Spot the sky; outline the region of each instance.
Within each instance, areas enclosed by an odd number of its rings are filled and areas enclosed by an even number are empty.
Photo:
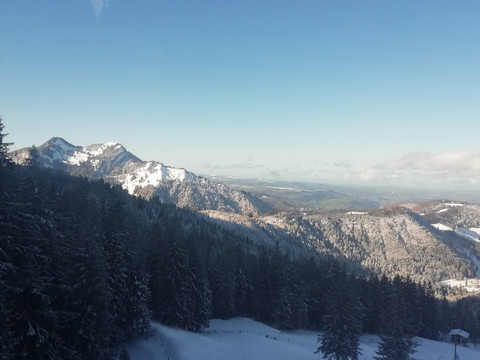
[[[78,146],[117,141],[143,160],[157,160],[167,165],[185,168],[197,174],[314,182],[479,187],[480,177],[480,2],[472,0],[367,0],[363,1],[321,0],[178,0],[174,1],[158,0],[0,0],[0,114],[13,149],[42,144],[56,135]]]

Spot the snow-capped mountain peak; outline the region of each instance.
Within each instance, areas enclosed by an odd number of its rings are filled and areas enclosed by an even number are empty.
[[[82,148],[73,145],[62,138],[58,137],[54,137],[38,148],[39,153],[48,167],[53,167],[55,162],[64,162],[70,157],[72,153]]]
[[[156,161],[143,161],[125,149],[123,145],[116,142],[110,142],[91,145],[83,147],[73,145],[61,138],[54,137],[38,148],[40,165],[47,167],[62,169],[72,174],[96,179],[101,178],[113,183],[119,184],[131,194],[148,198],[156,195],[161,201],[199,210],[216,210],[241,213],[257,213],[271,210],[266,204],[246,193],[234,190],[225,185],[214,183],[205,178],[199,177],[184,169],[168,166]],[[31,155],[28,147],[10,153],[11,158],[20,165]]]
[[[106,175],[116,167],[123,167],[127,162],[132,161],[138,162],[142,161],[130,153],[120,144],[115,142],[110,142],[102,144],[96,144],[87,146],[74,151],[72,155],[67,158],[65,162],[71,165],[79,166],[83,163],[90,163],[94,170],[102,172],[101,177]]]

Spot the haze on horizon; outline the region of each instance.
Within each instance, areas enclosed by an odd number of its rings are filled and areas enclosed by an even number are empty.
[[[170,166],[183,167],[195,173],[298,181],[437,186],[477,189],[480,181],[480,153],[478,135],[480,128],[480,45],[480,3],[468,1],[313,1],[225,1],[131,2],[118,0],[38,1],[17,0],[1,2],[0,112],[14,149],[42,143],[56,135],[78,146],[115,140],[142,159],[160,161]]]

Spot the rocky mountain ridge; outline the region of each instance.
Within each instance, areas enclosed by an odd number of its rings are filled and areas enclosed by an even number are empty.
[[[247,193],[193,174],[184,169],[173,168],[154,161],[142,161],[118,143],[97,144],[84,147],[75,146],[59,138],[54,138],[38,148],[38,160],[42,166],[64,169],[71,174],[103,179],[120,185],[131,194],[145,198],[158,197],[161,201],[202,212],[215,225],[236,233],[261,246],[278,246],[291,256],[306,257],[311,249],[326,256],[333,256],[344,261],[351,270],[394,276],[399,274],[417,281],[427,280],[436,283],[449,279],[461,279],[474,277],[479,272],[480,262],[477,255],[474,241],[453,231],[444,231],[436,225],[480,227],[480,206],[476,205],[443,201],[420,204],[403,204],[390,208],[326,213],[280,212],[264,215],[270,209],[263,202]],[[10,154],[18,164],[30,156],[30,149],[22,149]]]
[[[226,185],[213,182],[206,178],[198,176],[184,169],[168,166],[156,161],[143,161],[125,149],[124,145],[114,142],[91,145],[83,147],[73,145],[61,138],[56,136],[37,148],[38,156],[37,160],[40,166],[65,170],[72,175],[83,176],[94,179],[102,178],[110,182],[120,185],[131,194],[148,198],[155,196],[164,202],[196,210],[215,210],[256,215],[270,210],[270,207],[258,199],[244,191],[234,190]],[[31,148],[26,148],[10,152],[10,157],[18,164],[24,163],[30,156]]]

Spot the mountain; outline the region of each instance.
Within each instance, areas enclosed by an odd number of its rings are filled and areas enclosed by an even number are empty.
[[[245,191],[235,190],[224,184],[213,182],[206,178],[198,176],[184,169],[167,166],[157,161],[143,161],[128,151],[121,144],[113,142],[91,145],[84,147],[73,145],[60,137],[54,137],[37,148],[38,152],[38,162],[40,166],[64,170],[73,175],[82,176],[94,179],[102,178],[110,182],[119,184],[131,194],[149,199],[154,196],[166,203],[172,203],[182,207],[198,210],[214,210],[254,215],[269,211],[270,207]],[[30,157],[30,147],[11,152],[9,155],[16,163],[21,164]]]
[[[215,212],[208,212],[209,216],[221,226],[233,229],[233,223],[239,225],[248,238],[255,242],[288,244],[300,243],[314,250],[318,253],[333,256],[345,262],[347,266],[356,271],[369,272],[391,276],[399,275],[407,276],[416,281],[428,280],[435,284],[448,279],[461,279],[475,276],[477,263],[472,255],[474,251],[473,243],[455,233],[439,231],[418,214],[402,207],[388,209],[372,210],[368,212],[357,212],[318,214],[311,215],[305,214],[280,213],[253,218],[238,215]]]
[[[336,257],[346,263],[349,268],[358,272],[370,272],[392,276],[398,274],[409,277],[416,281],[428,280],[434,283],[450,279],[460,279],[474,277],[480,267],[474,242],[454,231],[441,231],[437,224],[457,229],[467,228],[471,231],[480,226],[480,206],[462,203],[433,202],[422,204],[405,204],[388,209],[369,209],[356,212],[334,211],[326,213],[316,212],[281,212],[264,215],[270,208],[257,198],[244,191],[196,175],[184,169],[170,167],[154,161],[142,161],[119,144],[113,142],[82,147],[73,145],[60,138],[53,138],[38,148],[39,161],[43,166],[63,169],[72,174],[95,178],[102,178],[109,182],[119,184],[131,194],[147,198],[156,197],[164,203],[169,203],[203,212],[205,217],[212,223],[261,246],[274,246],[278,244],[293,256],[303,257],[310,252],[305,249],[313,249],[319,254]],[[29,148],[10,153],[16,162],[20,163],[29,156]],[[317,189],[312,194],[318,197],[325,196]],[[308,190],[297,193],[310,195]]]
[[[390,206],[392,204],[403,204],[407,202],[421,204],[440,199],[454,199],[458,202],[480,203],[480,193],[468,189],[448,188],[443,189],[431,188],[420,188],[404,187],[393,185],[377,185],[329,183],[318,183],[291,181],[226,177],[212,175],[208,178],[227,184],[235,189],[242,189],[256,196],[277,210],[290,212],[300,209],[304,212],[322,212],[337,211],[347,209],[371,209]]]
[[[473,231],[480,229],[480,205],[463,202],[444,200],[440,201],[436,201],[415,205],[410,205],[411,209],[419,213],[431,224],[443,225],[453,230],[455,229],[466,228],[474,229]],[[479,238],[480,231],[476,234],[475,238]]]

